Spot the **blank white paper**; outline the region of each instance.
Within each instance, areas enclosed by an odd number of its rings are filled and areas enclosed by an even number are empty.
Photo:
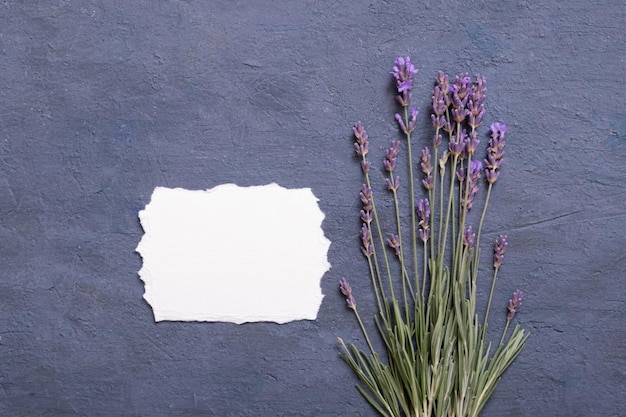
[[[317,199],[310,189],[287,189],[274,184],[260,186],[242,187],[232,184],[224,184],[208,190],[192,190],[157,187],[154,191],[150,203],[138,214],[145,233],[136,250],[144,259],[139,275],[145,285],[144,299],[152,306],[155,321],[217,321],[239,323],[265,321],[284,323],[295,320],[315,320],[323,297],[320,284],[321,277],[331,268],[326,256],[331,242],[324,236],[321,226],[324,216],[317,203]]]

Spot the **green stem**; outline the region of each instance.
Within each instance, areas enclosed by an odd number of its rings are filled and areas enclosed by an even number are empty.
[[[417,252],[417,239],[416,216],[414,205],[415,205],[415,192],[413,168],[413,164],[411,140],[411,133],[407,131],[406,135],[407,139],[408,157],[409,165],[410,189],[411,199],[410,203],[411,213],[412,237],[414,267],[417,288],[419,288],[418,278],[419,274]],[[409,122],[408,107],[404,106],[404,120],[405,126],[409,127]]]
[[[373,194],[372,195],[371,199],[372,201],[372,212],[374,216],[374,222],[377,230],[378,236],[382,246],[382,251],[386,269],[387,273],[389,286],[392,299],[396,299],[394,291],[391,273],[388,259],[387,252],[385,249],[385,245],[384,236],[382,232]],[[375,247],[373,240],[375,239],[371,233],[372,245],[374,252],[373,256],[377,265],[378,264]],[[371,188],[369,174],[366,174],[366,182],[368,187]]]
[[[488,189],[487,190],[487,194],[485,202],[481,216],[478,229],[476,236],[476,242],[475,247],[478,248],[480,247],[480,239],[483,225],[487,210],[490,199],[493,183],[489,183]],[[478,257],[479,251],[476,251],[476,255],[475,260],[476,264],[478,261]]]
[[[502,336],[500,341],[500,345],[501,347],[503,343],[509,326],[511,320],[507,318],[507,321],[503,331]]]
[[[400,254],[399,257],[401,266],[402,280],[402,286],[405,308],[406,319],[408,323],[409,317],[408,299],[407,297],[406,290],[407,284],[413,300],[415,303],[415,297],[412,286],[405,267],[404,258],[402,239],[402,231],[400,218],[399,205],[398,198],[396,189],[391,191],[393,191],[394,201],[396,216],[396,220]],[[392,173],[390,173],[390,177],[392,177]]]
[[[354,307],[354,312],[362,332],[366,340],[366,342],[369,348],[371,353],[374,355],[375,351],[372,345],[367,332],[361,319],[357,309],[358,308]]]
[[[492,301],[492,297],[494,292],[495,285],[497,278],[497,276],[499,269],[497,266],[494,271],[494,275],[493,275],[491,287],[488,300],[487,309],[485,313],[485,316],[483,325],[483,329],[487,328],[489,314]],[[487,330],[482,330],[485,331]]]
[[[441,247],[439,249],[439,256],[442,263],[443,260],[443,255],[445,252],[447,238],[451,212],[453,210],[454,194],[454,182],[455,178],[454,174],[458,161],[458,155],[454,155],[451,172],[450,186],[448,198],[448,204],[446,216],[445,225]]]

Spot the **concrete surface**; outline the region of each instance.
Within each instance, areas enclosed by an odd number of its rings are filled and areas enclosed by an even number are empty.
[[[625,416],[626,387],[626,205],[626,112],[624,96],[626,6],[621,0],[591,1],[378,1],[121,1],[59,0],[32,2],[5,1],[0,4],[0,385],[0,416],[375,416],[354,388],[355,378],[338,356],[337,336],[358,341],[358,330],[338,291],[337,282],[343,276],[350,277],[364,315],[373,314],[358,238],[360,171],[353,155],[351,125],[361,119],[370,133],[372,153],[380,155],[395,135],[393,94],[389,72],[396,56],[410,54],[419,68],[413,97],[422,111],[416,140],[429,141],[428,101],[436,71],[482,73],[488,78],[486,125],[497,120],[510,125],[505,165],[495,191],[483,243],[505,232],[510,242],[494,300],[504,304],[514,289],[522,288],[526,296],[518,321],[533,333],[524,351],[506,375],[485,410],[483,416]],[[321,281],[325,298],[317,320],[287,324],[155,323],[137,275],[142,260],[134,251],[142,233],[137,217],[156,186],[206,189],[228,181],[247,186],[275,182],[286,187],[311,187],[327,217],[322,226],[332,243],[328,257],[334,268]]]

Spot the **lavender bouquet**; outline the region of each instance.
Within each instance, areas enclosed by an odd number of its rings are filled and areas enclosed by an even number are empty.
[[[507,236],[501,234],[494,243],[493,272],[487,306],[482,321],[476,311],[481,233],[493,187],[499,176],[503,158],[507,126],[493,122],[486,157],[483,161],[475,155],[479,145],[478,130],[484,115],[485,78],[477,75],[473,80],[466,74],[460,75],[451,83],[447,75],[439,71],[432,96],[432,123],[434,128],[433,145],[422,149],[417,164],[421,180],[416,188],[411,140],[417,121],[418,110],[410,107],[413,78],[417,71],[408,57],[398,57],[392,71],[397,87],[397,101],[401,110],[395,117],[406,142],[411,219],[408,234],[403,228],[401,218],[400,178],[396,173],[397,159],[404,144],[392,140],[382,162],[388,196],[393,200],[395,226],[392,233],[385,234],[372,189],[368,134],[360,121],[354,125],[355,147],[365,179],[361,189],[361,251],[367,261],[378,308],[375,323],[380,338],[381,354],[376,350],[359,314],[351,286],[344,277],[340,282],[340,288],[364,335],[365,350],[340,339],[343,358],[361,381],[357,388],[370,404],[383,416],[439,416],[456,417],[477,416],[495,389],[502,375],[522,350],[528,336],[517,324],[509,333],[509,325],[521,306],[522,293],[517,289],[508,304],[508,312],[501,339],[495,349],[487,339],[488,318],[495,286],[507,246]],[[486,194],[480,216],[475,216],[478,224],[470,224],[470,211],[474,208],[479,190],[486,182]],[[418,187],[423,189],[418,199]]]

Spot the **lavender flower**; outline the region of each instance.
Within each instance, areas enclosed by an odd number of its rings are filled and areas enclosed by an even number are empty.
[[[495,183],[499,176],[499,172],[504,154],[505,138],[505,134],[508,130],[508,127],[502,123],[494,122],[490,128],[492,133],[487,151],[487,157],[485,160],[485,174],[487,181],[491,184]]]
[[[469,112],[469,117],[468,124],[472,129],[476,129],[480,124],[485,112],[484,107],[484,103],[486,87],[486,80],[484,76],[476,75],[476,80],[472,87],[472,92],[467,104],[467,108]]]
[[[355,310],[356,308],[356,303],[354,298],[352,294],[352,290],[350,285],[346,279],[342,278],[339,283],[341,292],[346,298],[346,303],[348,308]]]
[[[451,111],[452,119],[457,123],[462,123],[465,119],[469,113],[469,111],[462,107],[458,107],[460,108],[453,108]]]
[[[391,146],[386,151],[386,156],[383,162],[385,169],[389,172],[393,172],[396,166],[396,163],[399,152],[400,141],[395,141],[391,140]]]
[[[371,211],[360,210],[360,217],[363,222],[369,225],[373,220],[373,215]]]
[[[371,232],[367,224],[363,223],[360,234],[362,243],[361,250],[364,256],[369,257],[373,256],[374,250],[372,243],[372,237]]]
[[[450,87],[453,94],[453,105],[458,108],[464,108],[471,92],[470,86],[471,78],[466,72],[455,77],[454,84]]]
[[[473,201],[479,189],[478,182],[481,176],[482,170],[482,164],[480,161],[472,160],[470,164],[469,175],[469,184],[465,185],[462,185],[462,195],[461,204],[468,212],[472,207]],[[464,173],[462,173],[463,177],[460,181],[463,182],[464,178]],[[457,171],[457,177],[460,175]]]
[[[456,177],[459,182],[459,183],[463,183],[465,179],[465,169],[460,167],[461,168],[458,168],[456,173]]]
[[[433,126],[434,129],[440,129],[444,127],[446,125],[446,121],[445,116],[437,116],[433,114],[432,113],[431,118],[431,119]]]
[[[416,204],[416,212],[418,217],[420,229],[419,231],[420,239],[425,243],[429,239],[430,235],[429,225],[430,211],[430,205],[428,199],[419,199]]]
[[[438,162],[439,163],[440,173],[441,177],[443,177],[445,172],[446,165],[449,158],[450,154],[449,150],[445,150],[442,155]]]
[[[477,234],[472,232],[472,227],[470,224],[465,230],[463,236],[463,243],[469,251],[473,248],[475,241],[476,235]]]
[[[447,101],[449,96],[449,76],[442,71],[439,71],[436,80],[436,86],[439,88],[444,99],[444,101]],[[447,102],[446,102],[446,108],[451,103]]]
[[[435,135],[433,138],[433,147],[436,149],[438,149],[442,142],[442,136],[440,133],[439,135]]]
[[[461,140],[462,141],[456,142],[449,142],[448,147],[449,151],[452,156],[460,156],[465,150],[465,142]]]
[[[400,249],[400,243],[398,235],[393,234],[392,233],[388,239],[387,238],[387,243],[390,248],[394,249],[396,256],[399,257],[401,256]]]
[[[508,308],[507,320],[509,321],[513,319],[516,313],[520,310],[522,303],[522,298],[523,294],[521,290],[517,289],[513,294],[513,297],[508,302],[507,310]]]
[[[443,117],[447,109],[446,101],[446,97],[440,85],[436,85],[433,91],[432,98],[432,104],[434,115],[433,113],[433,118],[439,118]]]
[[[477,135],[476,131],[472,130],[464,139],[466,152],[470,155],[473,155],[478,146],[480,142],[476,139]]]
[[[432,159],[430,151],[428,147],[426,147],[421,151],[420,163],[420,167],[422,171],[425,175],[425,177],[422,181],[422,183],[427,190],[432,190],[434,187],[434,179],[432,175],[433,167],[432,163]]]
[[[496,241],[494,248],[494,257],[493,266],[497,269],[501,267],[505,252],[508,245],[507,239],[507,235],[500,235]]]
[[[416,124],[416,119],[419,113],[418,109],[414,108],[413,108],[411,112],[411,120],[410,118],[408,127],[406,126],[402,117],[400,114],[395,114],[395,118],[403,133],[407,135],[411,133],[415,128]]]
[[[392,73],[391,73],[396,80],[396,85],[398,93],[397,100],[402,107],[408,107],[411,99],[411,95],[410,92],[412,88],[412,81],[413,77],[418,71],[412,64],[408,55],[406,58],[400,57],[396,58]]]
[[[372,190],[372,189],[365,184],[363,184],[362,187],[360,194],[360,199],[363,205],[363,210],[367,211],[365,212],[369,212],[373,209]]]
[[[421,160],[420,167],[423,173],[427,176],[431,174],[433,170],[431,153],[430,152],[430,148],[426,147],[421,151],[420,162]]]
[[[397,191],[400,185],[400,177],[396,175],[395,179],[394,177],[386,178],[385,179],[386,184],[389,191]]]
[[[364,157],[368,152],[369,148],[368,141],[368,136],[366,131],[360,121],[358,121],[353,128],[354,135],[356,139],[354,145],[357,155]]]

